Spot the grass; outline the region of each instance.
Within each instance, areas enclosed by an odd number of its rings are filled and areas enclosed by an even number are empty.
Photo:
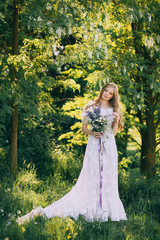
[[[138,168],[129,169],[126,158],[123,166],[122,162],[119,169],[119,187],[120,197],[123,203],[128,219],[127,221],[113,222],[109,219],[109,221],[103,223],[96,221],[91,223],[86,221],[81,215],[77,221],[73,219],[69,218],[62,219],[58,217],[48,219],[41,217],[36,217],[33,220],[22,225],[18,225],[16,221],[17,217],[25,214],[35,207],[40,206],[45,207],[62,196],[71,189],[72,185],[61,177],[58,173],[54,176],[49,176],[44,179],[39,179],[34,168],[30,166],[24,170],[20,170],[16,181],[13,179],[8,177],[4,177],[0,186],[0,194],[1,198],[0,203],[0,219],[1,223],[0,228],[0,239],[11,240],[46,240],[50,239],[57,240],[65,240],[69,239],[80,240],[148,240],[160,240],[160,234],[160,173],[157,166],[157,171],[155,179],[147,179],[140,175]]]

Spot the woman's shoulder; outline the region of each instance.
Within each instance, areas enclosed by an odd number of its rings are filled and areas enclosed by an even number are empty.
[[[83,108],[83,111],[90,110],[94,109],[95,107],[95,102],[93,101],[88,102]]]
[[[81,114],[82,120],[84,123],[88,123],[89,119],[88,115],[90,111],[91,113],[93,110],[93,101],[91,101],[87,103],[82,109],[82,113]]]

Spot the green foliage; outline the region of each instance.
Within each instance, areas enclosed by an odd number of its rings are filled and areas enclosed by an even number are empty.
[[[19,127],[20,128],[19,139],[19,152],[18,150],[19,156],[19,166],[23,167],[24,162],[25,164],[34,163],[38,172],[39,175],[43,175],[43,173],[49,173],[48,171],[48,167],[52,161],[51,153],[53,149],[53,142],[54,142],[53,138],[55,131],[55,130],[52,123],[50,123],[49,119],[46,117],[45,119],[41,120],[41,123],[36,125],[36,126],[26,124],[25,126],[19,121],[21,123]]]
[[[76,149],[73,151],[66,147],[57,146],[52,153],[52,157],[53,161],[51,165],[49,166],[51,171],[53,171],[55,176],[59,175],[62,180],[68,181],[72,183],[74,181],[76,181],[79,175],[80,171],[82,167],[83,155],[79,155],[79,157],[76,157],[79,153]]]
[[[51,219],[40,217],[36,217],[31,221],[19,226],[16,222],[17,217],[25,214],[33,208],[40,205],[44,207],[56,200],[70,190],[71,186],[67,181],[63,181],[61,175],[58,175],[58,168],[57,173],[54,177],[48,176],[44,179],[39,179],[33,166],[26,166],[26,169],[19,172],[17,180],[5,178],[2,179],[2,184],[0,189],[1,199],[0,206],[1,222],[0,231],[2,239],[8,238],[11,239],[57,239],[68,239],[83,240],[88,239],[92,240],[111,239],[111,240],[128,239],[134,240],[139,239],[151,239],[158,240],[160,235],[159,197],[160,187],[159,183],[160,179],[160,174],[158,166],[155,180],[149,180],[145,177],[141,176],[138,168],[130,168],[125,158],[119,169],[119,187],[120,197],[124,205],[127,215],[128,221],[112,222],[109,218],[108,222],[102,223],[97,221],[87,222],[81,215],[77,221],[70,218],[63,218],[55,217]],[[68,151],[68,156],[70,159],[70,154]],[[62,151],[60,154],[62,157]]]
[[[1,211],[1,220],[3,219],[5,220],[11,217],[14,218],[20,214],[24,214],[28,211],[38,206],[45,206],[53,201],[58,199],[63,194],[68,191],[68,188],[70,188],[70,184],[68,182],[64,182],[58,173],[53,177],[52,175],[47,176],[47,174],[43,180],[43,181],[38,178],[36,172],[35,168],[30,165],[25,165],[27,166],[23,166],[23,170],[20,171],[15,182],[11,177],[9,181],[8,176],[2,178],[2,182],[0,190],[1,198],[0,204],[0,208],[4,210]]]
[[[157,144],[159,137],[159,114],[160,110],[158,105],[159,99],[159,20],[158,16],[159,3],[155,1],[145,1],[145,5],[138,1],[86,1],[63,1],[59,0],[53,1],[24,1],[19,3],[20,10],[19,15],[20,22],[19,29],[19,55],[12,56],[12,44],[13,40],[11,19],[13,14],[13,1],[7,0],[0,5],[1,14],[0,31],[1,36],[0,85],[0,105],[1,109],[0,116],[0,141],[8,156],[10,140],[10,121],[14,105],[18,104],[19,110],[19,152],[20,166],[24,160],[35,162],[37,167],[39,157],[39,166],[42,162],[49,163],[51,154],[48,150],[49,144],[52,149],[52,140],[59,144],[68,144],[71,148],[75,147],[80,150],[88,140],[81,131],[81,108],[96,97],[102,85],[108,82],[114,82],[118,84],[120,93],[124,108],[125,122],[123,134],[116,137],[121,159],[127,156],[127,146],[129,139],[135,140],[135,134],[128,135],[129,130],[135,126],[141,133],[147,130],[146,115],[148,107],[147,102],[149,98],[154,115],[154,124],[157,128]],[[16,69],[17,75],[17,81],[13,83],[13,65]],[[38,130],[43,127],[45,134]],[[30,140],[32,132],[34,138]],[[44,136],[44,145],[42,142]],[[28,152],[27,157],[26,148]]]
[[[151,181],[140,175],[139,168],[139,152],[137,152],[141,147],[141,139],[135,127],[141,132],[147,130],[146,115],[149,103],[154,114],[154,125],[157,129],[157,147],[160,132],[158,127],[160,111],[159,104],[159,89],[160,85],[159,72],[159,45],[160,41],[159,32],[159,2],[155,0],[149,1],[125,1],[121,0],[113,1],[63,1],[59,0],[53,1],[20,1],[19,50],[19,55],[12,56],[12,29],[13,1],[7,0],[0,4],[1,15],[0,30],[1,39],[0,62],[0,144],[0,168],[1,172],[0,197],[0,214],[1,219],[0,236],[11,239],[88,239],[95,240],[106,239],[116,240],[125,239],[132,240],[151,239],[158,240],[160,235],[159,194],[160,173],[158,169],[158,156],[156,178]],[[128,218],[127,222],[113,222],[101,223],[97,222],[89,223],[81,217],[76,221],[69,218],[64,219],[56,218],[49,220],[39,217],[19,227],[15,220],[20,215],[25,214],[33,208],[39,205],[45,207],[69,191],[77,179],[81,170],[85,144],[88,138],[81,133],[81,119],[82,107],[97,96],[100,87],[108,82],[114,82],[118,84],[123,106],[125,118],[124,130],[116,136],[119,153],[119,184],[120,196],[124,204]],[[18,134],[19,172],[16,181],[9,176],[9,154],[10,134],[12,110],[15,104],[19,104],[19,130]],[[17,70],[17,82],[13,82],[13,65]],[[35,168],[31,168],[30,162],[35,163]]]
[[[17,239],[37,239],[89,239],[93,240],[108,239],[151,239],[158,240],[160,235],[159,194],[159,181],[160,174],[158,168],[155,179],[150,181],[140,175],[139,168],[139,153],[133,144],[133,139],[137,142],[139,150],[141,146],[140,136],[133,126],[137,128],[139,132],[147,130],[146,119],[146,113],[148,109],[147,100],[151,104],[154,114],[154,124],[157,129],[157,143],[159,138],[159,88],[160,84],[159,73],[159,1],[153,1],[82,1],[24,1],[20,3],[20,20],[19,55],[15,56],[11,55],[12,43],[12,27],[13,1],[7,0],[0,4],[1,15],[0,30],[1,37],[0,84],[0,144],[0,166],[2,181],[0,186],[1,234],[2,238]],[[81,217],[76,221],[70,218],[64,219],[56,218],[48,220],[40,217],[19,227],[15,220],[18,216],[26,213],[35,207],[40,205],[44,207],[56,200],[69,191],[77,179],[82,166],[82,161],[87,138],[81,131],[81,119],[82,107],[96,97],[102,85],[110,81],[118,84],[126,120],[124,130],[116,138],[119,151],[119,184],[120,196],[127,212],[128,221],[118,223],[109,221],[105,223],[95,222],[91,223],[87,222]],[[19,104],[19,117],[18,150],[20,171],[16,181],[7,174],[9,163],[9,149],[12,108],[15,104]],[[17,83],[12,82],[13,75],[12,66],[16,68],[18,79]],[[23,166],[31,162],[35,163],[37,171],[33,168]],[[140,112],[143,120],[138,117]]]
[[[132,162],[130,158],[126,158],[124,157],[119,163],[119,168],[122,169],[128,169],[129,166]]]

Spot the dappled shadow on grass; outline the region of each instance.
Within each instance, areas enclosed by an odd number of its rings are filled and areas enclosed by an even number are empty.
[[[126,236],[128,236],[128,239],[143,240],[141,239],[148,240],[159,240],[160,238],[160,224],[156,221],[155,220],[153,215],[151,214],[145,215],[147,214],[140,213],[140,212],[135,214],[133,209],[132,213],[129,217],[128,226],[127,224],[126,232]]]
[[[81,215],[77,221],[70,218],[64,218],[56,217],[49,219],[41,217],[36,217],[31,221],[27,222],[22,225],[18,225],[14,220],[6,229],[5,234],[1,235],[5,238],[7,237],[11,240],[13,239],[20,240],[51,240],[49,239],[58,240],[65,240],[69,239],[80,240],[124,240],[128,239],[133,240],[159,240],[160,232],[159,227],[159,223],[154,220],[151,216],[141,215],[135,214],[133,209],[133,213],[129,217],[127,221],[122,221],[118,222],[109,220],[106,222],[97,222],[99,221],[90,222],[86,221]]]
[[[72,239],[79,240],[119,240],[123,239],[134,240],[160,240],[160,234],[160,174],[157,172],[155,179],[147,180],[144,176],[140,176],[139,169],[129,169],[125,170],[121,169],[119,176],[119,187],[120,197],[124,205],[128,220],[118,222],[109,220],[106,222],[97,222],[99,221],[90,222],[86,221],[81,215],[77,221],[71,218],[67,218],[63,219],[56,217],[49,219],[42,217],[35,217],[32,221],[24,223],[23,225],[18,225],[16,222],[17,214],[17,210],[20,209],[26,214],[31,208],[31,204],[37,201],[37,205],[41,203],[44,205],[47,199],[52,197],[54,193],[58,192],[62,184],[64,184],[63,189],[67,189],[64,182],[58,178],[58,184],[56,187],[55,182],[42,182],[38,180],[36,174],[33,172],[29,172],[20,176],[17,182],[4,182],[3,189],[4,194],[1,200],[1,218],[0,235],[2,239],[8,238],[10,240],[30,240],[28,239],[41,240],[51,239],[60,240]],[[58,193],[57,197],[61,197]],[[64,194],[63,192],[59,194]]]
[[[77,240],[86,240],[90,239],[95,240],[101,240],[105,239],[110,240],[114,239],[121,240],[126,239],[124,231],[126,227],[126,221],[119,221],[121,222],[111,221],[109,218],[107,222],[101,222],[97,221],[91,222],[86,221],[82,216],[80,216],[77,222],[78,226],[78,233],[76,239]]]
[[[134,214],[141,214],[152,215],[152,216],[155,220],[156,221],[160,222],[160,210],[159,212],[160,206],[160,177],[158,173],[156,174],[155,178],[151,179],[147,179],[146,177],[141,175],[139,169],[128,169],[127,174],[123,179],[121,175],[120,184],[120,196],[122,196],[122,198],[124,205],[127,210],[128,215],[131,215],[134,211]]]
[[[7,237],[11,240],[13,239],[20,240],[48,240],[52,239],[57,240],[64,240],[68,239],[81,240],[106,240],[104,239],[111,240],[121,240],[126,239],[125,234],[125,227],[126,229],[125,221],[115,222],[111,222],[111,220],[102,223],[97,221],[91,222],[87,222],[81,215],[77,221],[70,218],[64,218],[56,217],[49,219],[41,217],[36,217],[31,221],[27,222],[22,225],[19,225],[14,222],[9,226],[5,236],[3,237]]]

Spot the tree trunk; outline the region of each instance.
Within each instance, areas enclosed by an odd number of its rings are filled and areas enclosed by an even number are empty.
[[[155,176],[155,165],[156,147],[156,131],[154,121],[154,112],[152,104],[152,93],[150,89],[147,93],[148,98],[146,108],[146,128],[143,132],[142,130],[142,143],[141,154],[140,169],[141,173],[147,176],[147,177],[151,177]]]
[[[11,168],[10,166],[11,174],[14,176],[16,176],[17,172],[17,144],[18,126],[18,106],[15,105],[16,96],[16,92],[13,96],[12,104],[13,108],[11,123],[11,141],[10,152],[10,156]],[[14,0],[13,7],[14,7],[13,18],[13,45],[12,49],[13,55],[17,55],[18,53],[18,40],[19,22],[19,0]],[[13,72],[12,70],[13,76],[12,83],[13,81],[16,86],[17,82],[17,77],[16,70],[13,66]]]
[[[152,89],[151,90],[150,85],[145,77],[140,79],[139,75],[137,73],[137,83],[140,85],[138,90],[142,91],[144,92],[144,96],[145,96],[144,102],[146,107],[145,115],[143,117],[141,112],[139,111],[137,114],[141,124],[145,126],[140,129],[142,141],[141,153],[140,166],[140,172],[148,177],[153,177],[155,174],[155,164],[156,146],[155,141],[156,143],[156,131],[154,119],[154,105]],[[148,76],[152,74],[152,67],[150,67],[154,65],[154,61],[155,60],[151,59],[149,50],[142,43],[142,39],[143,21],[138,21],[140,22],[132,22],[132,30],[134,41],[134,45],[136,54],[143,57],[145,61],[145,64],[148,65],[148,69],[144,72]],[[144,122],[146,118],[146,125],[144,125],[145,123]],[[141,89],[141,85],[143,86],[142,90]]]
[[[13,110],[11,124],[11,150],[10,154],[11,160],[11,174],[14,176],[18,175],[17,174],[17,144],[18,122],[18,106],[15,106]]]

